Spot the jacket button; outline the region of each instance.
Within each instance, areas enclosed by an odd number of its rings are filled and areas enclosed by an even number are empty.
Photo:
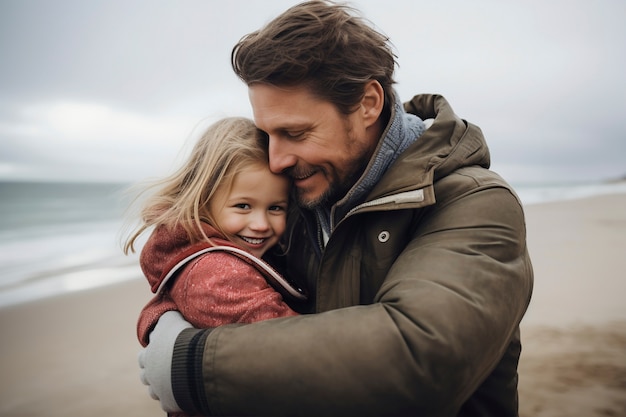
[[[384,243],[388,241],[390,237],[390,233],[387,231],[381,231],[378,236],[378,238],[379,242]]]

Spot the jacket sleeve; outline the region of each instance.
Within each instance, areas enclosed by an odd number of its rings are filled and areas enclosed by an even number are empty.
[[[456,415],[464,403],[501,361],[518,329],[519,323],[528,305],[532,286],[532,271],[526,247],[523,212],[516,197],[502,186],[460,193],[452,189],[449,196],[438,194],[437,209],[426,210],[417,230],[386,276],[373,304],[343,308],[322,313],[264,322],[246,326],[223,326],[200,338],[203,352],[192,364],[177,369],[188,376],[195,375],[195,386],[202,399],[195,402],[201,411],[224,415]],[[198,349],[198,344],[186,342],[178,346],[178,356]],[[510,364],[514,376],[517,362]],[[193,368],[201,369],[201,373],[193,374]]]
[[[170,290],[170,295],[187,321],[197,328],[206,328],[235,323],[251,323],[263,320],[298,315],[283,300],[281,295],[273,289],[255,267],[233,255],[223,252],[213,252],[204,255],[192,262],[183,269]]]

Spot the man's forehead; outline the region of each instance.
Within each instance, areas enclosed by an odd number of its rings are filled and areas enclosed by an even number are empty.
[[[285,109],[292,108],[296,108],[304,106],[308,106],[313,103],[321,101],[306,87],[300,87],[296,86],[288,87],[277,86],[265,84],[254,84],[248,87],[248,93],[249,99],[253,107],[273,107]]]
[[[250,93],[250,101],[252,108],[254,119],[257,125],[262,128],[262,125],[271,125],[273,129],[287,129],[302,128],[310,123],[314,117],[310,101],[294,92],[273,94],[273,92],[261,91],[256,91]]]

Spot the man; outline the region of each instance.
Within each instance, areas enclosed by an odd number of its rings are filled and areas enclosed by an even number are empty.
[[[289,9],[264,28],[243,38],[233,49],[232,64],[236,73],[248,85],[255,123],[268,134],[271,171],[290,174],[301,211],[294,217],[283,271],[308,289],[309,303],[298,307],[305,315],[248,325],[203,330],[191,329],[174,311],[164,315],[152,334],[150,346],[141,354],[142,378],[165,410],[218,415],[483,415],[504,416],[517,415],[517,366],[521,348],[518,328],[532,293],[532,269],[526,246],[524,215],[519,200],[504,180],[489,170],[489,152],[479,128],[457,117],[442,96],[418,95],[402,106],[392,89],[395,60],[386,39],[344,6],[314,0]]]

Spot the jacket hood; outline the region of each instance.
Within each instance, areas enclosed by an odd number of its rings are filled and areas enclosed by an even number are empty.
[[[409,113],[415,114],[423,120],[434,119],[433,123],[396,161],[389,169],[388,174],[381,179],[373,191],[372,196],[377,197],[409,191],[431,185],[438,179],[446,176],[457,169],[468,166],[481,166],[487,169],[490,165],[490,157],[489,150],[480,128],[456,116],[446,99],[440,95],[423,94],[414,96],[409,102],[404,103],[404,109]]]
[[[183,227],[179,225],[173,228],[163,225],[158,226],[153,232],[144,246],[141,252],[140,259],[140,266],[150,285],[153,293],[155,293],[162,281],[170,270],[179,262],[183,259],[199,250],[216,245],[234,246],[231,242],[227,240],[214,228],[206,223],[202,223],[203,230],[207,236],[211,239],[212,243],[205,241],[195,242],[192,244],[187,233]]]

